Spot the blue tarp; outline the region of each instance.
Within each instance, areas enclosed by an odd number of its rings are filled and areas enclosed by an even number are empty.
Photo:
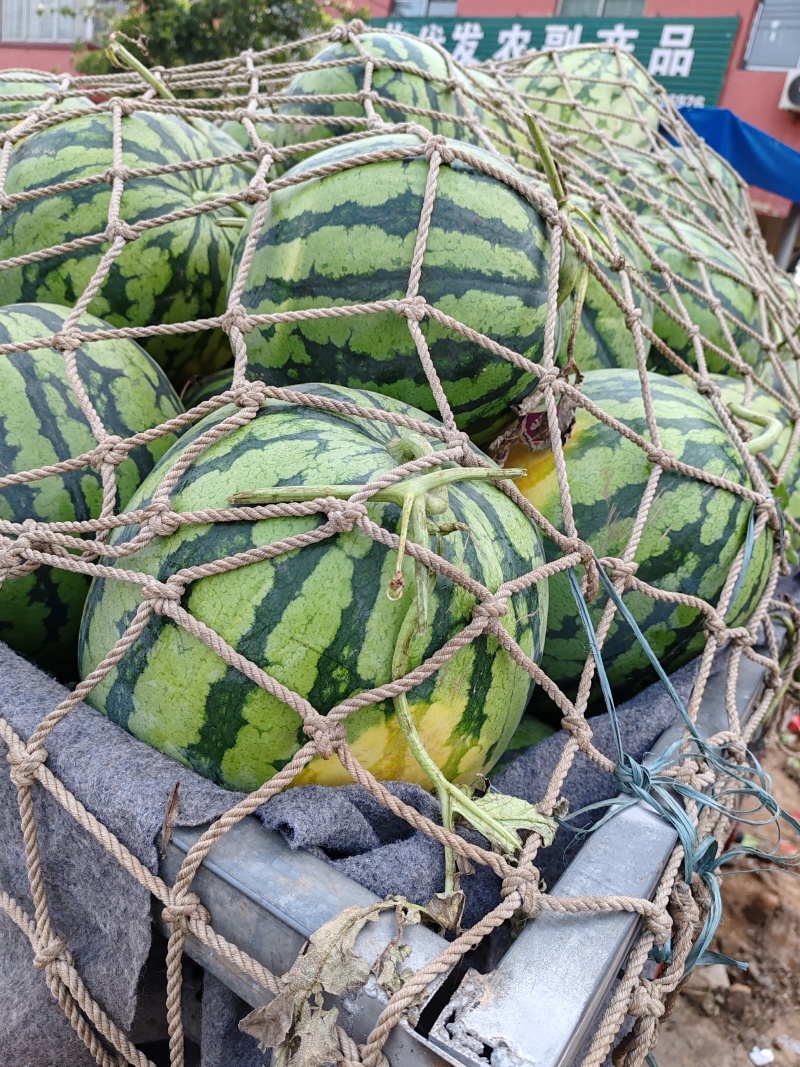
[[[800,153],[738,117],[727,109],[686,107],[679,110],[692,128],[750,184],[800,203]]]

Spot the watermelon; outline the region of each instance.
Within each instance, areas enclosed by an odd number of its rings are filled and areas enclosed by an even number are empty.
[[[226,368],[206,377],[190,383],[182,395],[181,400],[187,410],[196,406],[204,401],[214,397],[230,388],[233,376],[233,368]]]
[[[118,327],[180,322],[220,314],[225,310],[225,282],[238,230],[221,225],[233,212],[220,210],[148,229],[122,251],[88,310]],[[26,137],[11,153],[5,191],[7,195],[44,189],[56,183],[102,175],[112,166],[111,114],[101,113],[69,120]],[[112,186],[104,181],[67,192],[49,193],[16,204],[0,214],[0,260],[43,250],[76,238],[105,232]],[[129,167],[149,167],[239,153],[240,146],[208,123],[203,134],[177,117],[137,111],[123,119],[123,162]],[[120,215],[129,224],[198,205],[214,198],[246,188],[249,174],[237,166],[225,166],[126,180]],[[43,259],[25,266],[0,269],[0,302],[43,301],[72,306],[84,292],[108,244],[94,245]],[[231,360],[230,344],[221,329],[148,338],[143,345],[178,386],[192,373],[209,373]]]
[[[697,596],[716,606],[735,557],[744,543],[753,504],[739,495],[673,471],[664,471],[636,553],[637,577],[657,588]],[[575,425],[564,448],[577,534],[591,545],[597,557],[623,557],[652,466],[639,447],[578,406]],[[709,402],[682,382],[655,374],[647,375],[663,446],[683,462],[741,485],[751,485],[743,461]],[[668,604],[629,589],[623,599],[665,669],[670,672],[699,654],[704,646],[703,616],[693,608]],[[570,695],[575,693],[590,647],[565,573],[550,578],[550,602],[543,668]],[[581,391],[603,410],[649,441],[638,372],[622,369],[588,372]],[[628,697],[657,679],[644,652],[626,623],[617,615],[603,647],[603,659],[616,696]],[[508,456],[508,465],[527,469],[527,475],[517,481],[523,494],[559,529],[564,529],[552,452],[548,449],[532,452],[518,444]],[[772,554],[772,531],[766,531],[758,540],[737,597],[725,619],[732,626],[744,624],[757,606],[767,580]],[[599,623],[606,597],[602,593],[589,607],[595,628]],[[549,560],[561,556],[556,546],[547,540],[545,550]]]
[[[384,149],[411,149],[408,159],[363,164],[273,192],[241,299],[248,313],[265,314],[405,298],[429,167],[418,141],[412,136],[386,135],[339,145],[298,165],[291,174]],[[533,204],[500,179],[474,170],[458,161],[441,167],[419,290],[432,306],[535,362],[542,354],[549,269],[549,230]],[[297,385],[312,374],[321,380],[380,392],[434,413],[435,403],[405,318],[391,311],[342,318],[299,321],[255,328],[244,337],[254,374],[275,385]],[[426,318],[420,325],[459,427],[482,442],[508,421],[509,407],[535,387],[535,377],[458,333]],[[469,151],[517,181],[522,179],[512,165],[472,145]],[[563,291],[574,282],[571,256],[562,266]],[[243,233],[233,269],[237,267],[245,239]]]
[[[666,157],[689,188],[703,198],[701,208],[707,216],[716,221],[720,216],[714,203],[714,199],[722,200],[727,206],[734,219],[741,225],[748,223],[750,214],[748,188],[746,184],[728,163],[703,143],[701,151],[689,146],[684,148],[662,149]]]
[[[391,680],[396,641],[417,595],[413,566],[404,561],[405,588],[399,600],[389,600],[387,590],[398,555],[355,529],[313,545],[189,584],[181,602],[239,651],[326,713],[345,698]],[[226,665],[200,641],[163,617],[154,616],[139,639],[89,697],[94,706],[138,737],[228,788],[253,790],[276,773],[306,741],[298,714]],[[203,452],[180,478],[172,497],[176,511],[225,506],[230,494],[268,485],[362,484],[397,465],[398,448],[422,437],[381,421],[332,414],[297,405],[267,401],[255,419]],[[533,683],[492,638],[480,637],[408,694],[411,712],[430,754],[451,780],[469,781],[496,762],[519,723]],[[544,562],[538,530],[498,488],[472,480],[448,485],[449,507],[435,521],[468,526],[432,540],[437,552],[493,590]],[[157,538],[122,564],[164,580],[188,564],[199,565],[315,528],[324,518],[317,516],[184,527],[168,538]],[[363,708],[346,719],[347,737],[357,758],[377,777],[430,784],[406,747],[389,702]],[[82,624],[81,669],[84,676],[98,664],[133,617],[141,592],[127,583],[100,579],[93,584]],[[468,623],[476,600],[441,576],[431,587],[427,630],[411,639],[409,668],[430,655]],[[513,596],[502,623],[530,657],[540,658],[547,608],[546,582]],[[147,504],[165,472],[203,432],[236,410],[228,405],[197,423],[162,461],[132,500],[133,507]],[[303,391],[404,414],[435,424],[422,413],[387,397],[332,386],[304,385]],[[294,783],[342,784],[350,779],[335,757],[310,763]],[[389,502],[366,505],[372,520],[396,532],[401,509]],[[137,534],[136,527],[114,532],[111,542],[118,546]]]
[[[364,32],[358,38],[360,47],[377,61],[371,87],[383,100],[375,105],[376,114],[390,123],[415,122],[436,133],[474,143],[478,141],[468,124],[473,115],[446,86],[450,79],[446,59],[437,49],[423,41],[381,30]],[[282,103],[277,111],[278,116],[307,116],[306,122],[275,122],[273,143],[280,148],[334,137],[360,130],[367,134],[364,105],[355,97],[364,87],[364,62],[354,44],[349,41],[332,43],[317,54],[285,89],[285,96],[303,98]],[[351,99],[330,101],[314,99],[331,95],[350,95]],[[394,68],[392,64],[407,64],[419,70],[419,74]],[[331,117],[356,118],[358,122],[330,122]],[[308,155],[308,151],[298,151],[291,161],[297,161]],[[418,114],[415,109],[424,109],[432,114]],[[353,63],[342,63],[350,57]]]
[[[712,374],[708,376],[719,388],[724,402],[779,423],[782,429],[774,441],[756,454],[766,461],[764,474],[768,484],[777,485],[774,476],[780,470],[789,451],[795,423],[787,406],[753,382],[748,389],[746,380],[737,376]],[[782,498],[785,512],[800,523],[800,449],[796,447],[780,482],[786,494],[776,487],[776,495]],[[738,410],[734,411],[751,435],[751,445],[770,429],[751,419],[745,418]],[[781,392],[783,388],[769,365],[760,372],[766,383]],[[674,379],[689,384],[691,380],[682,375]],[[795,536],[796,547],[800,547],[800,539]]]
[[[592,187],[600,186],[605,193],[618,196],[622,204],[637,214],[653,214],[658,210],[648,201],[652,200],[682,217],[691,216],[696,198],[670,165],[661,162],[658,156],[629,148],[615,148],[613,160],[606,152],[605,158],[593,158],[587,162],[587,170],[577,170],[582,180]]]
[[[626,321],[626,315],[595,277],[589,274],[580,325],[575,338],[573,356],[581,371],[612,367],[635,367],[637,363],[633,335]],[[638,246],[619,225],[615,225],[613,233],[632,280],[646,269],[646,260]],[[602,254],[593,249],[594,259],[605,277],[623,300],[625,296],[619,273],[611,268],[612,253],[610,247],[605,247]],[[568,359],[568,348],[575,301],[571,295],[560,308],[564,326],[558,361],[565,366]],[[631,284],[634,306],[640,310],[642,325],[653,327],[653,305],[641,289]],[[581,197],[570,197],[570,203],[581,208],[602,234],[606,232],[601,218]],[[572,221],[576,228],[594,240],[598,240],[596,232],[580,215],[572,214]],[[642,342],[645,356],[650,348],[650,340],[642,335]]]
[[[525,66],[513,87],[524,96],[531,110],[551,121],[558,133],[576,137],[587,147],[595,151],[608,152],[605,143],[598,133],[621,144],[648,149],[659,126],[660,112],[653,82],[642,68],[629,55],[618,49],[590,45],[541,52]]]
[[[49,95],[59,91],[59,84],[56,80],[31,71],[6,69],[0,73],[0,114],[15,114],[17,118],[0,123],[0,130],[11,129],[20,122],[29,111],[44,105]],[[71,95],[50,105],[46,111],[61,111],[92,106],[92,102],[84,96]],[[7,99],[21,96],[29,96],[34,98],[29,100]]]
[[[31,470],[90,452],[98,444],[68,383],[63,353],[50,347],[0,356],[0,471],[3,475]],[[43,566],[30,575],[6,580],[0,587],[0,639],[68,682],[75,679],[78,630],[90,580],[79,574]],[[154,427],[183,412],[179,401],[163,372],[134,341],[124,339],[85,342],[76,353],[78,374],[109,434],[125,437]],[[91,466],[8,487],[0,490],[0,518],[14,523],[32,519],[41,522],[82,521],[99,516],[102,503],[102,486],[99,471]],[[22,304],[0,309],[0,344],[50,337],[62,330],[66,314],[61,306]],[[140,483],[176,438],[171,434],[135,448],[117,468],[118,505],[123,508]],[[92,331],[109,326],[91,315],[81,317],[80,328]]]
[[[757,365],[762,359],[762,346],[746,329],[761,334],[757,298],[741,260],[718,240],[685,221],[673,220],[668,222],[652,217],[640,218],[647,239],[656,257],[664,261],[677,277],[676,286],[682,302],[693,324],[699,327],[702,339],[726,351],[730,351],[723,329],[710,304],[712,298],[718,299],[723,309],[732,316],[726,322],[741,359],[751,365]],[[693,367],[696,363],[694,346],[685,328],[656,305],[653,326],[654,332],[679,356]],[[675,309],[675,303],[667,291],[663,275],[652,266],[649,271],[649,283],[671,309]],[[706,259],[712,296],[699,296],[689,291],[683,281],[704,292],[705,288],[697,261],[698,255]],[[732,368],[728,360],[706,349],[706,362],[710,371],[727,374]],[[675,373],[676,367],[653,346],[650,367],[662,373]],[[722,271],[732,272],[733,277]]]

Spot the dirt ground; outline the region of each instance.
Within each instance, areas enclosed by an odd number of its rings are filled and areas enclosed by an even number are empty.
[[[753,1046],[772,1050],[776,1066],[800,1067],[800,869],[787,873],[774,869],[760,873],[725,873],[722,882],[724,914],[713,948],[750,965],[746,972],[731,968],[698,968],[688,981],[672,1015],[663,1026],[655,1056],[659,1067],[750,1067]],[[800,820],[800,737],[771,738],[759,758],[773,781],[773,791],[783,807]],[[783,839],[800,851],[800,837],[787,831]],[[770,847],[774,838],[764,831],[757,835],[763,846]],[[737,872],[760,866],[748,861],[733,866]]]

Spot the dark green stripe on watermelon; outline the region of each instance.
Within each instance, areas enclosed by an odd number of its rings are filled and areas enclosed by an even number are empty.
[[[612,138],[620,143],[648,149],[651,145],[651,133],[657,131],[660,113],[653,83],[640,67],[619,49],[581,46],[576,48],[558,49],[540,53],[526,66],[513,85],[517,91],[528,96],[526,102],[530,109],[554,121],[570,127],[569,133],[592,150],[606,154],[609,148],[602,137]],[[559,134],[568,132],[559,127]]]
[[[225,284],[237,231],[218,224],[220,216],[232,216],[231,211],[218,211],[161,226],[145,232],[123,250],[89,310],[118,327],[181,322],[221,314],[225,307]],[[112,166],[111,114],[101,113],[68,121],[29,136],[12,150],[5,190],[7,194],[44,189],[55,184],[103,174]],[[0,259],[11,258],[105,231],[112,187],[105,182],[19,204],[0,214]],[[127,167],[146,167],[239,153],[237,143],[209,125],[205,136],[177,117],[138,112],[123,119],[123,160]],[[225,166],[126,181],[120,215],[129,224],[198,205],[246,187],[249,175],[239,167]],[[20,301],[46,301],[72,307],[84,291],[108,245],[97,245],[20,267],[0,270],[0,302],[7,304]],[[192,373],[207,373],[231,361],[230,345],[221,330],[146,339],[145,346],[178,386]]]
[[[429,166],[423,156],[406,160],[370,163],[274,192],[242,298],[248,312],[260,314],[361,303],[405,297]],[[532,204],[499,180],[456,163],[441,168],[419,290],[432,306],[536,362],[542,356],[549,267],[548,228]],[[296,322],[253,329],[245,338],[253,372],[272,384],[291,385],[313,378],[387,394],[432,413],[437,410],[405,319],[390,311],[349,318]],[[508,406],[522,399],[535,385],[534,377],[458,334],[425,319],[421,327],[458,424],[480,440],[507,417]],[[299,165],[293,173],[367,152],[417,144],[413,137],[381,136],[341,145]],[[518,177],[514,168],[475,148],[468,149]],[[244,244],[244,234],[237,251],[237,261]]]
[[[626,314],[593,275],[589,275],[579,328],[574,341],[573,358],[582,372],[609,367],[637,367],[636,351],[632,332],[626,320]],[[640,249],[620,226],[615,226],[614,233],[619,250],[624,259],[630,280],[646,269],[646,261]],[[623,300],[625,295],[620,274],[611,267],[612,254],[609,246],[601,253],[593,252],[594,261]],[[566,366],[574,305],[574,298],[568,298],[561,307],[564,327],[558,361]],[[640,313],[642,326],[653,327],[653,304],[642,291],[631,283],[633,303]],[[581,208],[593,222],[597,231],[606,236],[602,219],[582,198],[572,197],[572,202]],[[573,224],[592,239],[597,240],[597,234],[579,215],[573,215]],[[644,334],[641,339],[645,357],[650,349],[650,341]]]
[[[480,143],[468,124],[473,114],[479,114],[478,106],[465,109],[454,92],[444,87],[450,78],[444,57],[427,43],[381,31],[368,31],[359,37],[360,46],[379,63],[372,77],[372,89],[391,104],[376,103],[375,112],[387,122],[398,123],[413,121],[436,133],[471,143]],[[365,67],[355,46],[349,42],[336,42],[323,49],[304,70],[295,76],[284,92],[289,96],[306,96],[312,99],[282,104],[278,110],[278,115],[309,116],[306,123],[275,123],[271,139],[280,148],[338,136],[360,130],[367,134],[366,124],[326,123],[325,118],[331,116],[366,118],[364,104],[356,99],[331,102],[313,99],[318,96],[359,93],[364,87]],[[432,78],[379,65],[383,61],[412,65]],[[408,110],[408,106],[442,113],[446,117],[436,118],[418,115]],[[324,66],[351,56],[355,62],[346,66]],[[292,156],[292,162],[304,158],[309,153],[301,148]]]
[[[63,354],[51,348],[0,356],[0,475],[28,471],[92,451],[97,443],[67,381]],[[70,681],[75,677],[78,628],[90,581],[83,576],[41,567],[31,575],[6,581],[0,589],[0,638],[47,669]],[[76,355],[79,376],[108,432],[125,438],[175,417],[183,409],[163,372],[134,341],[120,339],[84,343]],[[0,518],[18,523],[28,519],[47,522],[85,520],[98,516],[102,502],[101,475],[92,467],[0,490]],[[62,330],[67,311],[56,306],[25,304],[0,309],[0,344],[49,336]],[[135,449],[117,469],[118,505],[124,507],[137,487],[176,438],[172,434]],[[107,328],[107,324],[87,314],[79,321],[82,329]]]
[[[397,557],[356,530],[275,559],[193,583],[183,597],[186,607],[244,653],[326,712],[346,697],[389,680],[396,636],[413,598],[413,568],[405,561],[406,589],[399,603],[385,596]],[[224,663],[191,635],[157,616],[114,671],[90,696],[96,707],[144,740],[228,787],[252,789],[278,771],[305,740],[299,717]],[[395,465],[385,446],[404,431],[384,423],[269,402],[255,420],[206,451],[181,478],[173,495],[177,509],[224,505],[232,492],[264,485],[364,481]],[[492,639],[481,638],[409,695],[410,702],[430,751],[450,777],[467,779],[499,757],[515,728],[530,693],[531,680]],[[492,588],[535,567],[544,558],[537,530],[497,488],[465,483],[450,490],[451,509],[442,520],[466,522],[471,529],[442,537],[441,553]],[[164,579],[176,571],[315,527],[323,519],[316,517],[184,528],[168,539],[157,538],[124,564]],[[354,750],[380,778],[405,777],[424,782],[399,733],[390,702],[359,711],[346,722]],[[99,661],[134,614],[140,593],[126,583],[98,580],[92,588],[83,622],[81,664],[84,675]],[[468,621],[475,600],[440,577],[433,588],[429,630],[411,644],[411,666],[429,655]],[[546,583],[514,597],[504,623],[530,656],[540,656],[547,610]],[[149,499],[163,471],[201,432],[232,411],[226,407],[195,426],[162,462],[135,499],[137,506]],[[308,391],[424,418],[423,414],[389,399],[331,386],[303,386]],[[346,781],[337,760],[313,762],[302,781]],[[395,531],[400,510],[391,504],[369,504],[371,516]],[[116,545],[136,535],[132,529],[112,535]]]
[[[760,319],[756,294],[740,260],[717,240],[686,221],[672,220],[669,224],[652,216],[641,220],[648,230],[646,237],[657,258],[664,261],[675,275],[678,295],[693,324],[699,327],[703,339],[727,352],[731,351],[722,327],[710,303],[716,298],[729,316],[726,321],[740,358],[750,365],[756,365],[761,361],[762,350],[758,340],[745,331],[742,325],[760,335]],[[684,327],[656,306],[653,327],[657,336],[690,365],[696,366],[695,348]],[[671,309],[678,311],[662,274],[651,266],[648,279],[655,291]],[[706,349],[705,354],[709,371],[729,374],[733,369],[726,359]],[[653,346],[650,362],[652,369],[666,374],[677,373],[674,365]],[[711,292],[708,296],[697,259],[705,259]],[[682,280],[700,290],[703,295],[697,296],[681,284]],[[721,273],[717,266],[733,273],[733,278]],[[688,247],[692,252],[683,251],[680,245]]]
[[[638,577],[656,588],[699,596],[715,607],[736,555],[743,545],[753,504],[741,496],[672,471],[664,471],[635,557]],[[578,407],[576,424],[564,448],[577,533],[591,545],[597,556],[622,557],[653,465],[639,447]],[[651,373],[648,377],[663,447],[688,464],[745,486],[751,485],[742,458],[707,400],[680,382]],[[705,641],[702,617],[694,608],[665,604],[636,591],[627,591],[623,598],[664,667],[670,672],[700,653]],[[550,609],[543,668],[566,692],[575,693],[589,649],[567,578],[559,574],[550,580]],[[581,390],[603,410],[649,440],[638,373],[631,370],[604,370],[587,373]],[[603,647],[603,659],[616,696],[626,697],[657,679],[629,627],[617,617]],[[520,448],[510,454],[508,465],[527,468],[529,474],[518,482],[523,492],[557,528],[564,529],[552,455],[549,451],[530,453]],[[744,625],[756,606],[766,583],[772,554],[772,533],[767,530],[758,540],[736,602],[726,616],[729,625]],[[602,595],[589,607],[594,625],[598,626],[606,598]],[[558,558],[559,551],[547,540],[545,547],[548,558]]]

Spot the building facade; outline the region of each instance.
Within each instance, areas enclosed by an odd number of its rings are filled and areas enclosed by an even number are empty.
[[[484,34],[474,55],[481,59],[519,47],[557,46],[604,39],[627,48],[658,78],[667,85],[677,105],[723,107],[789,146],[800,150],[800,113],[778,107],[789,70],[800,68],[800,0],[367,0],[374,18],[439,40],[461,59],[466,59],[478,33]],[[783,219],[790,211],[790,201],[754,188],[753,197],[758,213]],[[442,41],[441,30],[450,38]],[[483,39],[492,36],[491,45]]]

